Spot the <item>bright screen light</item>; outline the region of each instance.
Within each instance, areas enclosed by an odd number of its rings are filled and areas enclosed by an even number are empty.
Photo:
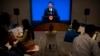
[[[60,21],[69,21],[70,19],[70,12],[71,8],[70,10],[71,4],[70,5],[71,1],[72,0],[31,0],[31,10],[32,16],[31,14],[32,18],[32,21],[42,21],[42,17],[44,13],[44,11],[47,7],[48,9],[48,2],[51,1],[54,3],[54,7],[57,11],[58,14],[60,18]]]

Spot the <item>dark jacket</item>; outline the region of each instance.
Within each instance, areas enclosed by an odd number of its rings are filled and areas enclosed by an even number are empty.
[[[50,16],[50,15],[54,16],[58,16],[58,14],[56,10],[56,9],[53,8],[51,13],[48,7],[44,12],[44,16]]]
[[[16,51],[18,49],[14,50],[16,49],[12,50],[8,50],[8,48],[4,46],[0,47],[0,56],[24,56],[20,54]]]

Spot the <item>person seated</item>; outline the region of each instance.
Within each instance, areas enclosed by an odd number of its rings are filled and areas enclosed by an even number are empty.
[[[100,50],[96,41],[92,39],[93,35],[95,34],[96,28],[94,25],[88,24],[90,25],[86,25],[85,28],[85,34],[84,35],[80,35],[75,38],[73,42],[73,47],[72,56],[100,56]]]
[[[22,39],[17,43],[19,44],[17,44],[20,49],[25,53],[27,53],[27,50],[31,50],[34,49],[35,46],[33,45],[35,45],[34,42],[35,37],[34,39],[34,33],[30,25],[28,20],[27,19],[23,19],[25,20],[22,20],[23,30],[23,35]]]
[[[47,37],[47,41],[46,39],[47,43],[47,45],[46,43],[47,48],[52,49],[54,45],[55,45],[57,40],[56,39],[56,33],[58,32],[54,31],[54,27],[53,24],[50,24],[49,26],[49,30],[45,32],[45,33]]]
[[[8,32],[8,28],[10,24],[10,15],[6,12],[1,12],[0,17],[1,21],[0,19],[0,56],[24,56],[22,55],[21,55],[19,51],[15,51],[19,49],[14,50],[16,49],[12,50],[10,49],[5,45],[8,43],[12,46],[10,47],[14,47],[13,44],[14,39],[12,39],[10,33]]]
[[[67,31],[66,32],[64,39],[65,42],[69,42],[72,43],[74,38],[79,35],[78,28],[79,30],[80,24],[75,20],[73,20],[72,27],[72,29],[70,29]]]
[[[95,40],[98,42],[99,47],[100,49],[100,27],[96,27],[96,31],[97,35]]]
[[[0,28],[0,56],[22,56],[14,50],[8,50],[8,47],[4,46],[9,42],[9,34],[7,30],[5,28],[1,27]]]

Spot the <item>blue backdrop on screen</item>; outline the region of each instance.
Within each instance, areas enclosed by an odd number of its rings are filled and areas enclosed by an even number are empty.
[[[44,13],[44,11],[48,6],[48,2],[51,1],[54,3],[54,7],[57,11],[59,16],[60,16],[60,21],[69,21],[70,19],[70,4],[71,0],[33,0],[31,1],[32,15],[32,20],[35,21],[42,21],[42,17]]]

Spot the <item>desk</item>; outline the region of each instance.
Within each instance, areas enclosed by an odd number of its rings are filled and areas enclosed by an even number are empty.
[[[53,24],[54,28],[54,30],[59,31],[66,31],[69,27],[69,25],[62,23],[52,23]],[[49,26],[51,23],[45,23],[47,24],[43,24],[38,26],[34,28],[34,31],[47,31],[49,28]]]

